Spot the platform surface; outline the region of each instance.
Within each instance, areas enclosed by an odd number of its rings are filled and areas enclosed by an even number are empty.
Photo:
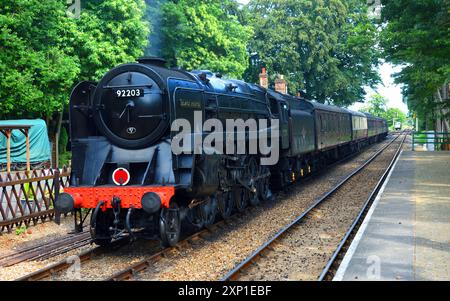
[[[450,280],[450,152],[418,152],[404,151],[395,166],[387,183],[370,210],[354,239],[338,270],[334,280],[432,280]]]

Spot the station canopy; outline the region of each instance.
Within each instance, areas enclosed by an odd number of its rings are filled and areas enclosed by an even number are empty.
[[[0,120],[0,126],[16,126],[18,125],[31,126],[29,131],[30,147],[30,162],[35,163],[49,161],[51,156],[51,148],[49,140],[45,121],[40,119],[34,120]],[[19,130],[13,130],[11,133],[11,163],[26,163],[26,136]],[[6,164],[7,160],[6,137],[0,133],[0,164]]]

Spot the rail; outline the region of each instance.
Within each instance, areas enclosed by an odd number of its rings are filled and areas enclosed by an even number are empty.
[[[450,150],[450,132],[439,132],[428,131],[424,132],[412,132],[412,150],[415,151],[418,149],[418,146],[423,146],[424,150],[431,151]]]
[[[213,234],[218,229],[226,227],[230,222],[232,225],[234,220],[242,219],[248,211],[245,211],[241,213],[237,213],[228,219],[226,220],[221,220],[215,224],[189,236],[181,241],[174,247],[165,248],[150,255],[144,259],[118,272],[103,280],[112,281],[121,281],[134,279],[140,273],[152,267],[154,263],[167,256],[174,250],[181,250],[184,246],[188,246],[197,241],[205,238],[203,237]],[[19,281],[31,281],[48,279],[68,269],[72,265],[66,261],[68,260],[63,260],[52,265],[17,279]],[[94,255],[103,254],[109,250],[99,247],[82,252],[79,256],[81,262],[92,260]],[[337,165],[349,159],[355,155],[353,154],[334,163],[331,166]],[[390,145],[393,141],[387,143]],[[250,211],[252,208],[248,208]],[[315,175],[317,176],[321,173]]]
[[[407,136],[405,135],[400,145],[390,163],[375,187],[367,199],[362,208],[349,229],[346,233],[344,237],[340,242],[338,246],[319,277],[319,281],[327,280],[327,276],[331,281],[331,272],[335,270],[332,268],[337,268],[337,262],[340,255],[344,255],[343,252],[344,246],[352,241],[352,235],[356,234],[357,230],[364,219],[374,200],[387,178],[401,154],[402,148]]]
[[[282,237],[291,229],[296,225],[300,223],[305,217],[337,191],[346,183],[351,179],[357,174],[363,170],[398,139],[402,135],[399,135],[385,146],[377,152],[368,160],[347,176],[329,191],[319,198],[306,210],[298,217],[292,222],[281,230],[257,250],[254,252],[243,261],[230,271],[226,276],[222,278],[222,281],[232,281],[237,280],[240,276],[241,272],[263,256],[263,254],[266,250],[271,249],[271,246]],[[406,136],[401,143],[402,145]]]
[[[58,186],[63,188],[69,185],[70,170],[66,168],[60,169],[43,169],[30,171],[29,173],[20,171],[14,172],[4,172],[0,173],[0,233],[5,231],[10,232],[15,228],[28,227],[31,223],[36,224],[40,221],[44,221],[48,219],[52,219],[54,215],[53,204],[55,197],[55,193]]]

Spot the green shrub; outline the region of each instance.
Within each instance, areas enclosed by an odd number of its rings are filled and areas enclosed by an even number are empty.
[[[26,232],[27,228],[25,225],[22,226],[16,229],[16,232],[15,230],[16,235],[20,235]]]

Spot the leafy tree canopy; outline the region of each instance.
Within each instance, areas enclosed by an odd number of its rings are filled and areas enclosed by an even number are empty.
[[[0,117],[31,117],[48,116],[56,111],[61,110],[62,104],[67,102],[68,92],[73,84],[80,70],[78,57],[70,55],[72,51],[67,39],[67,35],[73,28],[71,21],[66,15],[66,5],[61,1],[15,0],[1,0],[0,5]]]
[[[407,120],[407,117],[405,113],[404,112],[397,108],[389,108],[382,117],[387,120],[389,128],[394,126],[394,122],[400,122],[403,124],[405,124]]]
[[[376,46],[377,38],[377,29],[368,16],[366,1],[360,0],[343,1],[339,0],[322,0],[318,1],[300,0],[285,0],[281,1],[265,0],[252,0],[248,6],[250,19],[249,23],[254,27],[255,35],[251,43],[251,50],[257,53],[260,60],[260,64],[266,66],[271,73],[284,74],[288,79],[290,91],[294,93],[300,88],[306,91],[306,96],[313,98],[321,102],[327,101],[342,105],[349,105],[364,98],[365,94],[363,85],[375,86],[379,81],[379,75],[373,70],[378,64],[379,53]]]
[[[373,94],[369,100],[367,105],[359,111],[369,113],[375,116],[380,117],[384,117],[387,110],[387,105],[388,99],[379,94]]]
[[[144,46],[147,42],[148,26],[142,19],[145,8],[144,0],[91,0],[82,7],[80,19],[68,18],[66,11],[66,1],[12,0],[1,0],[0,5],[0,118],[37,118],[35,117],[52,118],[55,112],[60,112],[67,103],[71,89],[76,82],[85,79],[97,79],[114,65],[131,61],[142,54]]]
[[[237,9],[237,3],[233,0],[222,1],[216,0],[199,1],[193,0],[180,0],[178,1],[169,1],[162,6],[162,15],[161,28],[164,38],[162,53],[171,65],[181,67],[189,70],[198,69],[208,69],[214,72],[220,72],[232,77],[241,78],[247,67],[248,61],[247,45],[252,33],[251,28],[240,23],[237,16],[233,14]]]
[[[373,94],[370,98],[366,106],[359,110],[360,112],[369,113],[375,116],[383,118],[387,120],[389,127],[393,127],[395,122],[400,121],[403,125],[407,121],[407,117],[404,112],[397,108],[388,108],[387,104],[389,99],[379,94]]]
[[[74,19],[76,26],[76,33],[73,39],[74,49],[73,55],[80,57],[81,78],[87,80],[97,80],[103,76],[111,68],[123,63],[135,61],[139,57],[143,55],[143,51],[148,42],[149,26],[148,22],[144,20],[145,12],[146,8],[144,0],[91,0],[82,8],[80,18]]]
[[[419,1],[397,0],[383,0],[382,18],[387,24],[381,34],[381,43],[386,57],[391,63],[406,66],[397,76],[396,82],[407,84],[404,93],[411,110],[421,113],[429,111],[437,105],[433,102],[433,97],[441,86],[449,81],[450,77],[450,33],[448,29],[449,11],[449,2],[445,0],[423,0]]]

